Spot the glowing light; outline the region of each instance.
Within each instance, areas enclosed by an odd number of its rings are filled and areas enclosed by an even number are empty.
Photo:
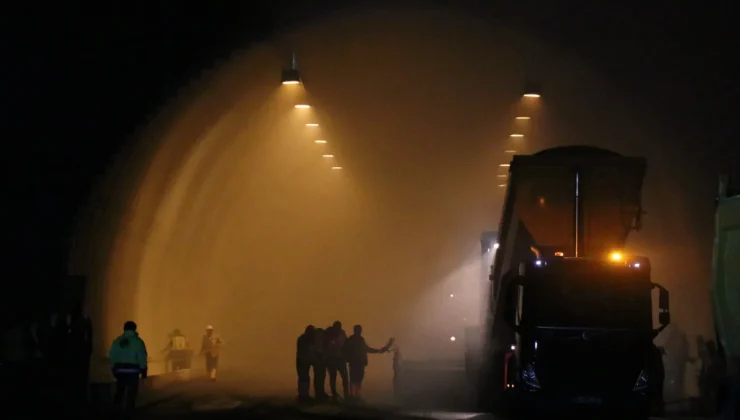
[[[451,336],[450,339],[451,342],[455,342],[456,341],[456,337],[455,336]]]
[[[450,298],[454,298],[454,294],[450,294]]]
[[[522,96],[526,97],[533,98],[540,98],[541,95],[537,93],[526,93]]]
[[[332,158],[335,156],[332,154],[323,154],[322,157],[325,158]]]
[[[516,350],[516,346],[515,345],[511,345],[510,349],[513,351]]]
[[[521,138],[525,136],[522,134],[514,133],[516,134],[511,134],[510,137],[515,138]]]
[[[519,116],[515,118],[518,120],[527,120],[531,119],[530,117],[526,116]]]
[[[506,184],[499,184],[498,187],[506,187]]]
[[[317,123],[307,123],[306,126],[309,127],[317,127],[320,125]]]
[[[295,105],[295,108],[300,109],[306,109],[311,108],[311,106],[306,104],[299,104]]]
[[[502,178],[506,178],[509,176],[504,174],[500,174],[498,175],[497,176],[497,177]]]
[[[641,264],[638,262],[634,262],[632,266],[635,268],[640,268]]]
[[[510,164],[501,164],[498,166],[503,167],[510,167]]]
[[[556,252],[553,254],[557,257],[564,257],[564,253],[562,252]]]
[[[314,143],[321,144],[325,144],[328,142],[325,140],[314,140]]]
[[[500,245],[499,244],[498,242],[495,242],[493,246],[494,249],[498,249]]]
[[[538,259],[538,260],[535,261],[535,265],[539,267],[543,265],[543,261]]]
[[[335,170],[340,170],[343,168],[340,166],[334,166],[330,169]]]
[[[614,251],[616,252],[612,252],[609,256],[609,259],[614,262],[617,262],[622,261],[623,257],[623,256],[620,252]]]
[[[297,68],[297,64],[295,54],[293,54],[291,65],[291,67],[283,70],[281,74],[281,80],[282,84],[287,85],[294,85],[299,84],[301,80],[300,73]]]

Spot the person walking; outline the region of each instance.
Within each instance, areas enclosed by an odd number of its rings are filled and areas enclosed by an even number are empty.
[[[136,322],[128,321],[123,326],[123,334],[115,339],[111,345],[109,352],[109,359],[112,372],[116,380],[116,389],[114,399],[114,410],[130,416],[134,410],[139,387],[139,378],[146,379],[148,371],[147,360],[147,351],[145,343],[138,335]]]
[[[203,337],[201,350],[200,353],[205,359],[206,373],[210,380],[215,381],[220,353],[220,349],[223,344],[222,338],[214,332],[213,326],[209,325],[206,328],[206,332]]]
[[[175,329],[172,334],[171,334],[167,345],[163,351],[167,354],[167,359],[171,364],[171,371],[174,372],[181,370],[190,368],[192,353],[186,336],[182,333],[180,329]]]

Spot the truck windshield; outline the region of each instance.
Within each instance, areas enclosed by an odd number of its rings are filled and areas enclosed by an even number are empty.
[[[640,281],[630,274],[617,273],[594,272],[586,274],[570,275],[560,273],[534,277],[530,287],[525,287],[522,299],[523,308],[522,321],[527,324],[537,326],[550,326],[596,328],[645,329],[652,329],[651,290],[649,282]]]

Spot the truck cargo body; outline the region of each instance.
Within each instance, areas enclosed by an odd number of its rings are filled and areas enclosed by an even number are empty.
[[[621,253],[612,261],[608,254],[616,249],[622,253],[630,231],[639,228],[642,211],[640,196],[646,165],[643,158],[624,157],[606,150],[587,147],[553,148],[531,156],[515,156],[512,162],[500,228],[499,243],[491,273],[492,291],[491,308],[484,343],[487,347],[478,387],[480,407],[489,410],[535,408],[552,409],[581,407],[619,409],[645,417],[660,386],[662,363],[652,340],[657,333],[652,324],[652,289],[659,289],[662,327],[669,323],[668,291],[650,281],[649,258],[636,259]]]

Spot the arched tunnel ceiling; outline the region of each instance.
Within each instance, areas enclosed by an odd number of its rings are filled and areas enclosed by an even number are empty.
[[[364,324],[371,345],[393,335],[419,354],[430,348],[442,356],[461,351],[439,340],[448,327],[437,323],[445,309],[435,302],[450,287],[461,287],[456,273],[468,272],[481,232],[496,226],[502,195],[496,187],[504,150],[511,147],[511,118],[523,110],[519,97],[523,72],[519,47],[524,36],[470,17],[442,11],[408,11],[332,17],[235,56],[169,105],[118,162],[91,201],[90,224],[82,226],[71,263],[72,271],[90,276],[90,306],[102,325],[99,349],[105,346],[126,319],[136,319],[143,335],[153,342],[163,341],[170,330],[180,328],[196,338],[206,324],[215,324],[237,354],[244,352],[253,377],[292,384],[294,340],[306,324],[329,325],[334,319]],[[513,144],[520,152],[533,152],[545,146],[583,143],[650,158],[662,156],[655,129],[623,106],[618,94],[604,86],[582,63],[541,43],[533,43],[548,91],[526,143]],[[279,75],[291,49],[297,51],[305,86],[279,86]],[[669,178],[659,161],[645,205],[678,200],[669,190],[655,195]],[[668,215],[646,230],[642,248],[669,229],[685,222],[677,215]],[[329,149],[345,169],[333,172],[320,154]],[[694,331],[703,328],[707,316],[689,325],[692,313],[683,319]],[[294,109],[295,103],[311,103],[311,110]],[[324,147],[313,143],[318,135],[329,141]],[[313,134],[306,122],[321,124]],[[663,250],[656,251],[660,268]]]

